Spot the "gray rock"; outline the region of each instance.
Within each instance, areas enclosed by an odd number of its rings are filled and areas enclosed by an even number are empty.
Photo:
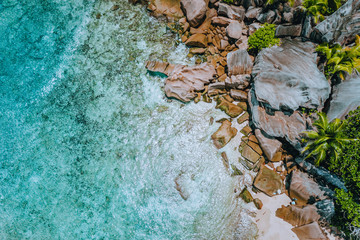
[[[234,99],[240,101],[247,101],[247,92],[240,90],[235,89],[231,89],[230,92],[230,96]]]
[[[256,5],[255,0],[243,0],[243,6],[247,9],[250,7],[256,7]]]
[[[303,24],[302,25],[301,37],[308,39],[309,39],[312,31],[311,18],[311,16],[309,15],[307,15],[304,20]]]
[[[234,20],[238,20],[243,21],[245,17],[245,10],[242,6],[238,7],[239,6],[230,5],[223,3],[219,3],[218,12],[218,13],[220,16],[224,16]]]
[[[268,135],[272,137],[284,138],[293,146],[300,151],[302,150],[300,134],[307,129],[307,121],[297,110],[291,114],[289,113],[285,114],[280,111],[273,111],[273,113],[269,114],[266,112],[265,108],[260,106],[258,101],[257,101],[254,89],[250,89],[248,100],[252,116],[252,121],[256,128],[260,129]]]
[[[249,37],[251,35],[257,30],[262,27],[261,24],[257,23],[253,23],[251,24],[250,24],[248,29],[248,33]]]
[[[321,216],[321,219],[326,220],[324,221],[330,222],[332,218],[335,214],[335,208],[334,201],[330,199],[324,199],[326,200],[319,201],[314,204],[317,209],[317,213]]]
[[[261,147],[264,152],[265,156],[269,159],[267,160],[272,160],[277,152],[281,149],[282,145],[283,144],[279,141],[273,138],[265,137],[262,133],[260,129],[256,129],[255,131],[255,135],[259,142]]]
[[[269,10],[268,12],[262,13],[258,16],[257,20],[262,23],[271,23],[275,20],[276,16],[276,15],[275,11]]]
[[[204,20],[206,16],[207,5],[205,1],[203,0],[181,0],[180,3],[181,3],[181,7],[183,10],[185,14],[188,21],[192,27],[196,27],[200,25]]]
[[[300,24],[298,25],[279,25],[276,29],[275,33],[275,37],[284,37],[288,36],[293,37],[299,37],[301,34],[302,29],[302,25]]]
[[[253,66],[253,63],[247,51],[243,49],[239,49],[239,50],[231,52],[227,54],[227,58],[228,72],[230,76],[233,75],[246,74],[250,74]]]
[[[227,26],[226,30],[227,36],[231,38],[236,40],[240,38],[241,38],[242,34],[242,25],[237,21],[233,21]]]
[[[293,19],[293,13],[291,12],[284,12],[283,14],[283,18],[282,18],[284,21],[288,23],[292,23]]]
[[[316,63],[316,55],[313,43],[307,42],[303,42],[296,40],[283,40],[282,45],[264,49],[260,52],[256,59],[252,74],[254,78],[254,85],[257,99],[261,102],[269,104],[273,110],[286,109],[296,110],[300,107],[315,108],[322,108],[324,103],[329,96],[330,92],[330,85],[323,74],[318,69]]]
[[[257,19],[261,13],[262,12],[262,8],[260,8],[250,7],[247,11],[245,15],[245,17],[249,20]]]
[[[337,11],[316,26],[311,36],[314,40],[321,42],[327,42],[332,43],[337,42],[342,45],[350,43],[355,40],[355,35],[360,33],[360,0],[348,0],[344,5],[340,7]]]
[[[225,79],[225,82],[226,88],[231,89],[237,89],[242,90],[249,86],[250,80],[251,78],[249,74],[246,74],[242,75],[234,75]]]
[[[351,111],[356,109],[360,104],[360,75],[355,69],[351,77],[349,74],[340,84],[335,86],[333,89],[332,99],[330,103],[330,108],[327,114],[330,122],[336,118],[344,119],[347,114]]]
[[[183,66],[175,69],[171,74],[165,81],[165,86],[164,90],[167,97],[172,97],[184,102],[188,102],[196,96],[195,91],[201,91],[205,89],[205,84],[209,84],[213,77],[216,73],[215,69],[212,64],[204,63],[200,65],[190,66]]]

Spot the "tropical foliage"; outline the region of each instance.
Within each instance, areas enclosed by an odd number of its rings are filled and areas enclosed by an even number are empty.
[[[326,15],[330,15],[338,9],[342,4],[342,0],[304,0],[303,2],[303,6],[306,10],[308,14],[311,14],[314,18],[315,23],[317,23],[324,20]]]
[[[233,4],[234,2],[234,0],[224,0],[222,1],[229,4]]]
[[[344,137],[342,130],[344,126],[344,122],[339,119],[335,119],[334,121],[329,123],[328,119],[325,113],[318,113],[318,120],[315,121],[313,125],[317,128],[317,131],[309,131],[305,132],[306,136],[304,140],[307,144],[302,153],[308,153],[306,157],[307,158],[313,157],[315,160],[315,164],[318,165],[326,158],[332,158],[336,160],[338,159],[338,156],[344,144],[351,142],[353,140]]]
[[[337,189],[336,192],[337,202],[341,207],[341,209],[345,219],[347,219],[350,221],[350,225],[354,227],[360,227],[360,204],[355,201],[354,202],[354,197],[352,193],[350,192],[346,192],[343,190]]]
[[[261,49],[276,45],[280,43],[280,40],[277,38],[275,38],[275,34],[276,26],[272,24],[265,23],[262,27],[257,30],[249,37],[248,42],[249,47],[248,50],[250,53],[257,54]]]
[[[325,72],[328,77],[333,77],[331,76],[338,75],[342,79],[344,79],[344,73],[347,72],[351,74],[354,68],[360,71],[360,38],[357,34],[354,47],[346,47],[342,48],[340,45],[336,44],[335,46],[331,47],[326,43],[318,46],[316,50],[321,54],[325,56],[327,60],[325,67]]]

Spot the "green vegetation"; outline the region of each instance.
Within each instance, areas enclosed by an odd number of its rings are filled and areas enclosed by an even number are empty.
[[[276,45],[280,43],[280,40],[277,38],[275,38],[275,33],[276,25],[272,24],[265,23],[261,28],[257,30],[249,37],[248,42],[249,47],[248,50],[251,53],[256,55],[261,49],[269,47]]]
[[[229,4],[233,4],[234,2],[234,0],[224,0],[222,1]]]
[[[315,157],[315,163],[317,166],[327,157],[331,157],[338,160],[338,156],[344,144],[352,141],[353,140],[344,137],[342,130],[344,123],[340,119],[336,119],[332,122],[329,123],[327,117],[325,113],[318,113],[318,120],[315,121],[313,125],[317,127],[317,131],[311,131],[305,132],[306,136],[304,140],[307,144],[303,151],[304,153],[309,152],[306,158]]]
[[[360,37],[357,35],[356,37],[355,46],[351,47],[346,47],[342,48],[340,45],[336,44],[335,46],[331,47],[326,43],[318,46],[316,49],[319,53],[325,56],[327,60],[325,67],[325,73],[327,77],[338,76],[344,81],[344,73],[347,72],[351,74],[354,69],[360,70]]]

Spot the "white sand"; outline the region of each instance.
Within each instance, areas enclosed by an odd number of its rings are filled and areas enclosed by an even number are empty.
[[[295,233],[290,230],[294,227],[292,225],[284,221],[280,218],[276,217],[275,213],[277,209],[284,205],[286,206],[290,204],[291,200],[286,194],[283,194],[272,197],[268,197],[265,193],[259,193],[257,194],[253,194],[254,198],[259,198],[263,203],[263,208],[257,212],[255,219],[259,230],[259,240],[299,240]]]

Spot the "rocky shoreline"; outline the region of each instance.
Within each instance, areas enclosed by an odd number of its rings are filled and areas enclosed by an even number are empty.
[[[225,166],[234,175],[243,175],[242,168],[252,172],[253,182],[249,185],[244,184],[237,194],[247,203],[253,202],[260,214],[262,208],[274,208],[273,204],[287,204],[277,205],[270,218],[274,220],[283,219],[285,229],[290,223],[294,236],[281,236],[259,233],[261,239],[336,239],[336,228],[330,228],[331,220],[335,213],[333,188],[346,189],[343,182],[326,170],[314,166],[299,156],[303,146],[301,138],[303,132],[312,128],[313,115],[300,109],[320,110],[325,107],[330,109],[332,118],[344,116],[360,104],[359,99],[355,98],[348,103],[344,103],[346,94],[340,90],[351,92],[347,86],[338,85],[334,94],[333,86],[319,69],[319,59],[315,50],[316,42],[350,42],[356,28],[356,21],[351,17],[359,10],[358,1],[349,1],[336,12],[318,25],[305,13],[299,0],[292,6],[282,1],[270,6],[261,1],[254,0],[234,1],[234,5],[215,0],[151,0],[147,3],[147,8],[155,17],[167,19],[169,28],[178,33],[183,43],[189,47],[189,57],[197,56],[196,66],[175,65],[167,62],[149,61],[145,64],[148,71],[166,76],[164,90],[167,97],[176,99],[185,103],[192,101],[216,102],[216,107],[228,115],[229,119],[217,119],[222,124],[211,137],[216,147],[220,150],[241,133],[241,141],[237,142],[241,167],[232,164],[224,150],[221,155]],[[265,23],[277,24],[275,35],[281,39],[281,45],[263,49],[259,54],[251,56],[248,52],[248,38]],[[337,34],[343,25],[337,23],[339,13],[348,17],[343,19],[350,28]],[[266,206],[272,202],[266,198],[284,196],[281,201],[273,202],[271,206]],[[356,89],[359,84],[350,81],[351,85]],[[351,80],[359,76],[346,76]],[[233,125],[241,126],[240,132]],[[282,231],[281,226],[277,226],[278,231]]]

